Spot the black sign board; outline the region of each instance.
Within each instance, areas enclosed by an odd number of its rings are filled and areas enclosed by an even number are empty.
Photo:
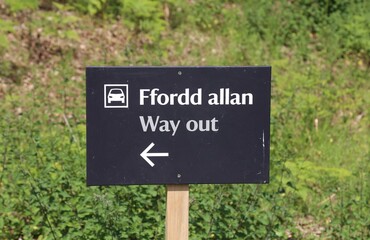
[[[269,179],[270,106],[271,90],[271,67],[87,67],[87,185],[169,184],[267,183]]]

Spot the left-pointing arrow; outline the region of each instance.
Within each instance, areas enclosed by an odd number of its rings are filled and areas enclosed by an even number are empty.
[[[152,143],[139,155],[152,167],[154,167],[155,164],[148,158],[151,157],[168,157],[169,155],[169,153],[149,153],[149,152],[155,144],[153,143]]]

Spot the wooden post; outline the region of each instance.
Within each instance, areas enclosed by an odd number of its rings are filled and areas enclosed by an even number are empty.
[[[166,213],[166,240],[188,240],[189,230],[188,226],[189,218],[189,185],[167,185],[167,190]]]

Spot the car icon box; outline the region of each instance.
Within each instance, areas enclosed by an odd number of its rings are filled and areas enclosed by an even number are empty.
[[[128,108],[129,101],[128,84],[104,84],[104,108]]]

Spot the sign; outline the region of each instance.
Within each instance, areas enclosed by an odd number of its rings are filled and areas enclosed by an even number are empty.
[[[271,87],[271,67],[88,67],[86,95],[87,99],[87,185],[169,184],[267,183],[269,179],[270,107]]]

